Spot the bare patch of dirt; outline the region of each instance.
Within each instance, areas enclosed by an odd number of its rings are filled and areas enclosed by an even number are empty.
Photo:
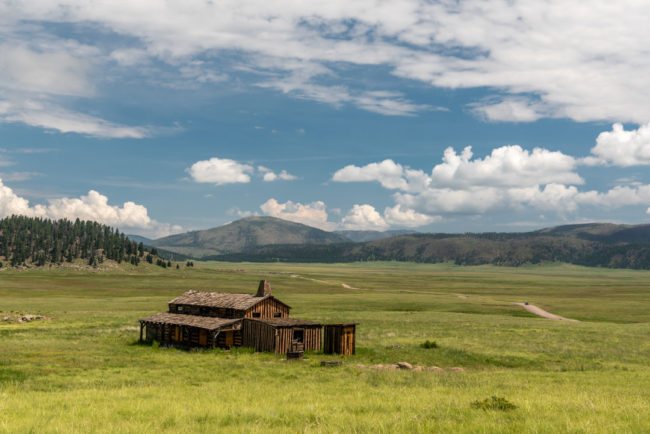
[[[537,306],[529,304],[523,303],[513,303],[520,306],[521,306],[529,312],[544,318],[556,320],[559,320],[575,322],[579,322],[579,320],[567,318],[557,315],[551,313]]]
[[[9,313],[0,314],[0,321],[5,322],[25,323],[33,321],[46,320],[52,319],[51,318],[40,315],[27,314]]]
[[[356,366],[361,369],[386,370],[404,370],[416,372],[444,372],[445,370],[437,366],[431,366],[427,367],[425,366],[413,365],[407,362],[399,362],[395,364],[389,364],[385,365],[381,364],[377,364],[369,366],[361,365]],[[464,372],[465,370],[461,367],[454,367],[449,369],[450,372]]]

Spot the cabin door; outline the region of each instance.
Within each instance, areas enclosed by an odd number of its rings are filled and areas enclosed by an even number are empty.
[[[178,326],[176,326],[174,330],[174,333],[173,340],[177,342],[180,341],[182,341],[183,337],[182,328]]]
[[[291,350],[292,352],[303,351],[304,351],[304,337],[305,333],[304,329],[293,329],[293,332]]]
[[[207,331],[205,330],[200,330],[199,337],[199,345],[203,346],[207,345]]]
[[[233,346],[234,338],[234,332],[232,331],[226,331],[225,333],[224,331],[225,342],[225,346],[227,347],[231,347]]]

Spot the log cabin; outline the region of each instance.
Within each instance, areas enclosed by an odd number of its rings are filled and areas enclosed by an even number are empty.
[[[269,282],[262,280],[255,294],[240,294],[194,291],[188,291],[172,300],[168,304],[168,311],[140,319],[140,340],[157,341],[163,344],[184,348],[194,347],[223,348],[242,346],[254,348],[258,351],[273,352],[277,354],[298,353],[320,349],[322,344],[321,333],[323,325],[315,322],[289,317],[291,307],[274,297]],[[341,354],[354,354],[354,336],[349,341],[349,335],[338,333],[335,337],[346,339],[347,345]],[[332,342],[333,348],[343,349],[342,344]]]

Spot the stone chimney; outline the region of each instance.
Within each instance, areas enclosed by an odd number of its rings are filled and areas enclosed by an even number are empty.
[[[259,284],[257,292],[255,296],[260,297],[271,296],[272,294],[270,283],[269,281],[265,280],[261,280]]]

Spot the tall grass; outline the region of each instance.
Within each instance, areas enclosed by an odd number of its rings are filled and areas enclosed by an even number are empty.
[[[198,263],[194,270],[126,266],[114,271],[100,273],[61,271],[0,272],[0,311],[41,314],[53,319],[22,324],[0,322],[0,432],[535,432],[650,432],[650,273],[621,270],[594,270],[559,265],[524,269],[388,263],[335,265]],[[184,351],[137,344],[137,318],[166,309],[166,301],[188,288],[253,292],[260,278],[270,278],[275,295],[293,307],[292,316],[323,321],[359,321],[356,356],[343,359],[342,367],[320,368],[320,361],[339,357],[310,353],[303,362],[286,362],[280,357],[245,350]],[[528,301],[560,315],[582,320],[574,324],[537,318],[511,302]],[[470,405],[491,396],[504,397],[518,408],[507,412],[481,411]],[[370,369],[366,366],[400,362],[445,368],[445,372],[419,372]],[[425,341],[435,341],[438,348],[422,348]],[[450,372],[456,366],[464,367],[465,372]]]

